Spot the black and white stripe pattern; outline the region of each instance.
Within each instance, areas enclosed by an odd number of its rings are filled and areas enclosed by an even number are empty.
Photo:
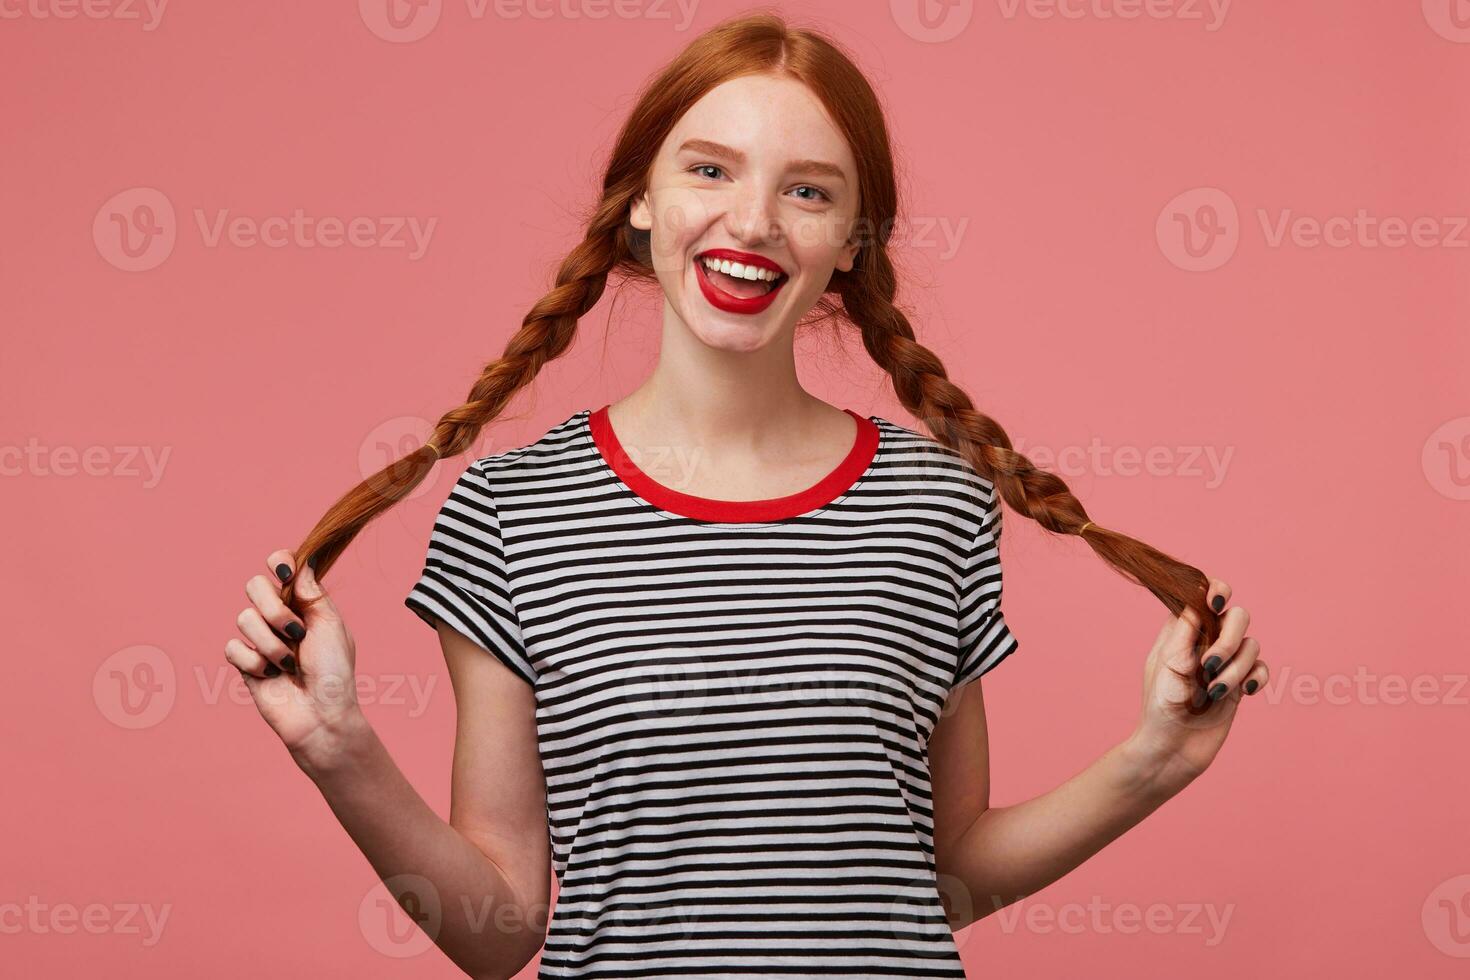
[[[559,894],[540,965],[540,977],[965,977],[935,884],[927,744],[949,691],[991,669],[1018,647],[1001,613],[1000,504],[993,487],[957,454],[925,435],[875,416],[879,444],[866,470],[844,494],[807,514],[759,523],[698,521],[657,507],[624,485],[600,453],[583,409],[526,447],[475,460],[458,479],[436,520],[423,573],[404,602],[427,622],[442,618],[533,685]]]

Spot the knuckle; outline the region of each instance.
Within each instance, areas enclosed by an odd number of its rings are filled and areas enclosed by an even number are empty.
[[[237,626],[243,629],[253,621],[254,607],[247,607],[237,614],[236,622]]]

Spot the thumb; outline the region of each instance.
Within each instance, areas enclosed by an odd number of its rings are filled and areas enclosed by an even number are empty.
[[[296,574],[295,597],[311,603],[302,607],[301,615],[309,630],[314,623],[340,621],[340,614],[331,597],[316,577],[315,571],[308,562],[303,562]]]
[[[1202,623],[1199,615],[1192,607],[1186,606],[1178,617],[1171,617],[1165,628],[1169,636],[1163,648],[1169,652],[1165,661],[1172,666],[1182,669],[1190,669],[1195,661],[1193,649],[1202,630]]]

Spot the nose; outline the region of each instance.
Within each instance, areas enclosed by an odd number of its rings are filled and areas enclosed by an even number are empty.
[[[753,245],[776,243],[781,241],[784,231],[772,194],[755,185],[747,185],[736,193],[726,217],[727,230],[742,243]]]

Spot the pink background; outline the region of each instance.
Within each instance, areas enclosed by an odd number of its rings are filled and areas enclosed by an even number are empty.
[[[921,337],[1032,458],[1062,473],[1099,523],[1124,529],[1231,582],[1274,671],[1271,686],[1246,703],[1217,765],[1181,796],[1065,879],[958,935],[971,975],[1162,977],[1464,975],[1470,942],[1465,593],[1470,454],[1467,360],[1470,2],[1230,4],[1222,21],[1203,0],[1162,2],[1135,18],[1128,0],[1071,0],[1069,18],[1008,0],[960,4],[924,29],[910,2],[826,2],[783,8],[828,27],[853,48],[888,103],[909,196],[906,289]],[[10,682],[0,686],[7,803],[0,811],[0,954],[7,976],[458,976],[443,954],[394,946],[371,869],[257,714],[221,650],[268,551],[294,545],[337,495],[420,436],[500,351],[574,240],[608,146],[640,82],[696,34],[744,5],[704,0],[687,23],[673,3],[565,1],[485,10],[466,0],[425,7],[418,40],[390,36],[380,2],[169,4],[153,28],[142,5],[89,18],[61,0],[16,0],[0,20],[0,169],[0,424]],[[651,363],[657,306],[609,291],[572,354],[549,368],[516,412],[360,537],[328,579],[357,639],[368,714],[413,784],[446,815],[454,704],[435,636],[401,604],[420,567],[433,515],[467,460],[531,441],[553,423],[629,391]],[[1007,613],[1023,651],[986,681],[996,806],[1044,793],[1090,762],[1134,725],[1144,656],[1166,612],[1080,545],[1015,518],[1006,533]],[[313,218],[435,221],[427,251],[208,237],[217,213],[259,221],[299,210]],[[905,422],[883,378],[855,345],[807,342],[805,381],[829,401]],[[1328,245],[1280,220],[1354,218],[1424,220],[1413,238],[1362,223]],[[147,218],[164,234],[129,257],[112,216]]]

